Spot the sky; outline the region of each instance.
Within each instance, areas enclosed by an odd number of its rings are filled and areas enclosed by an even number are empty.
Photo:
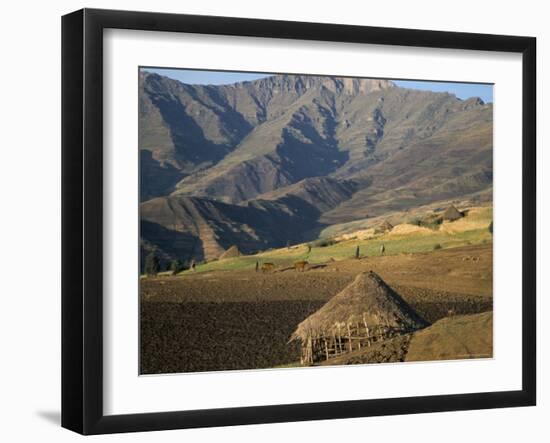
[[[208,71],[177,69],[145,68],[148,72],[153,72],[190,84],[210,84],[215,85],[228,84],[245,81],[250,81],[268,77],[270,74],[240,72]],[[472,97],[479,97],[486,103],[493,102],[493,85],[486,84],[451,82],[418,81],[408,80],[393,80],[399,87],[438,92],[448,92],[455,95],[461,99],[466,99]]]
[[[145,71],[154,72],[185,83],[192,84],[209,84],[213,85],[228,84],[245,81],[250,81],[268,77],[270,74],[256,73],[235,72],[215,71],[203,71],[195,70],[173,69],[160,69],[146,68]]]

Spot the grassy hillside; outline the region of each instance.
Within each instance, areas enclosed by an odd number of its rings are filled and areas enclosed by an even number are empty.
[[[411,225],[398,225],[390,232],[379,234],[367,239],[361,239],[351,238],[347,240],[338,241],[327,239],[310,243],[311,251],[308,244],[295,245],[289,248],[284,248],[269,250],[258,254],[215,261],[197,265],[195,272],[222,271],[245,269],[251,269],[255,267],[256,262],[264,263],[269,262],[273,263],[279,268],[290,266],[296,261],[306,260],[312,265],[353,258],[359,245],[360,257],[379,256],[381,245],[385,246],[385,255],[393,255],[405,253],[424,253],[439,249],[444,249],[469,245],[474,245],[492,242],[492,234],[487,230],[492,218],[492,208],[472,208],[469,212],[467,217],[453,222],[445,222],[436,230],[416,229]],[[187,270],[183,274],[192,272]]]
[[[358,231],[375,227],[386,220],[395,225],[403,223],[412,223],[416,220],[424,218],[432,214],[442,213],[444,209],[453,204],[463,211],[466,207],[468,212],[467,217],[449,224],[445,224],[445,229],[452,229],[456,228],[457,231],[463,231],[484,228],[492,221],[492,204],[474,207],[470,199],[458,202],[455,200],[444,200],[425,205],[406,211],[399,211],[389,212],[381,216],[360,219],[345,223],[339,223],[331,225],[323,229],[319,234],[319,238],[329,238]]]

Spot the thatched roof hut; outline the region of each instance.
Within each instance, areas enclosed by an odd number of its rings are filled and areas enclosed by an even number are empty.
[[[394,226],[387,220],[384,220],[383,222],[378,225],[375,229],[375,232],[378,233],[383,233],[388,232],[392,230]]]
[[[300,341],[302,345],[302,362],[308,364],[360,348],[364,346],[370,346],[371,342],[379,341],[426,327],[428,323],[415,312],[409,305],[373,271],[358,274],[354,281],[326,303],[323,307],[299,324],[291,339]]]
[[[241,253],[236,245],[232,245],[231,247],[227,249],[224,253],[221,254],[219,258],[220,260],[230,258],[240,257]]]
[[[459,219],[463,217],[465,215],[457,209],[454,205],[450,205],[445,211],[442,216],[443,220],[448,221],[454,221]]]

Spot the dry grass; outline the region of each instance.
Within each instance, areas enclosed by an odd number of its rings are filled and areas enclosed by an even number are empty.
[[[491,358],[493,354],[493,315],[491,311],[478,314],[444,318],[428,328],[414,334],[409,346],[406,361],[419,361],[442,360],[472,358]]]
[[[414,225],[410,224],[399,224],[392,229],[387,235],[390,237],[400,236],[415,235],[433,235],[434,231],[428,228]]]
[[[458,220],[451,222],[445,222],[441,224],[440,229],[442,232],[453,233],[457,233],[475,230],[487,229],[492,220],[492,208],[471,208],[469,211],[467,216]]]
[[[352,240],[352,239],[365,240],[371,239],[375,237],[375,228],[370,228],[368,229],[363,229],[355,231],[350,233],[335,237],[335,240],[339,241]]]

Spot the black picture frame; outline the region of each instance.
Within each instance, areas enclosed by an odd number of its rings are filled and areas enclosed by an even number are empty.
[[[97,434],[342,418],[526,406],[536,405],[536,38],[402,29],[172,14],[83,9],[64,16],[62,24],[62,426],[82,434]],[[522,349],[522,390],[493,392],[299,404],[274,405],[122,415],[104,415],[103,409],[102,276],[103,256],[103,147],[103,30],[107,28],[291,39],[506,52],[522,54],[523,74],[522,122],[523,190]]]

